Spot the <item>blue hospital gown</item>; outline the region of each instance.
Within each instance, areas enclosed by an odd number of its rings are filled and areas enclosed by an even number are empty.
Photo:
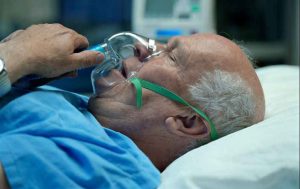
[[[131,188],[129,189],[140,188],[150,189],[158,187],[160,176],[159,172],[150,161],[137,147],[128,137],[112,130],[102,127],[91,114],[87,110],[87,98],[71,93],[51,88],[44,88],[20,95],[21,91],[17,91],[12,92],[0,100],[0,160],[3,166],[11,187],[17,189],[32,189],[37,188],[41,189],[88,188],[93,189],[102,188],[106,189]]]

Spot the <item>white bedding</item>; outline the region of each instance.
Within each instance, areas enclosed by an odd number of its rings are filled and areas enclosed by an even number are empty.
[[[193,188],[210,189],[280,189],[299,188],[299,67],[287,66],[272,66],[256,70],[260,79],[264,90],[266,101],[266,113],[265,120],[253,126],[222,138],[192,151],[179,158],[168,167],[162,174],[162,181],[160,189]]]

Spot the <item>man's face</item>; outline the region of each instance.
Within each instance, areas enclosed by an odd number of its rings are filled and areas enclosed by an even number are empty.
[[[95,97],[90,98],[88,106],[92,113],[103,126],[122,133],[131,138],[138,146],[152,161],[161,171],[189,146],[201,137],[207,137],[209,132],[205,125],[190,109],[174,102],[147,89],[143,89],[143,104],[141,109],[137,109],[136,102],[135,87],[129,82],[123,82],[113,87],[106,89],[104,85],[100,83],[96,84],[96,88],[100,89]],[[138,70],[136,76],[140,78],[162,86],[174,92],[193,105],[198,106],[191,99],[190,95],[187,91],[190,86],[201,81],[201,76],[206,73],[215,71],[216,69],[237,74],[244,80],[251,89],[254,95],[260,102],[256,110],[257,116],[255,119],[258,121],[263,119],[264,111],[263,93],[258,79],[252,66],[245,55],[238,46],[229,40],[217,35],[209,34],[199,34],[190,36],[173,38],[167,43],[165,52],[145,63],[140,62],[138,58],[131,58],[123,62],[124,66],[123,74],[117,71],[111,73],[111,78],[127,78],[130,72]],[[201,103],[197,108],[201,108]]]
[[[242,52],[239,47],[230,41],[220,36],[208,34],[173,38],[167,43],[165,52],[145,63],[140,62],[138,58],[130,58],[123,62],[124,68],[123,73],[116,71],[111,74],[111,78],[123,77],[127,77],[130,72],[138,70],[137,77],[157,84],[171,90],[191,103],[189,94],[187,92],[189,86],[197,82],[203,73],[214,71],[216,69],[238,73],[245,81],[249,81],[249,86],[256,85],[254,80],[249,79],[253,71],[246,56]],[[123,82],[105,91],[105,86],[100,84],[96,87],[101,88],[96,97],[92,97],[89,102],[89,109],[103,126],[107,127],[120,132],[128,136],[134,140],[139,140],[146,136],[154,136],[163,135],[161,126],[164,125],[166,117],[173,116],[181,110],[181,106],[163,97],[143,88],[143,106],[139,111],[136,107],[135,94],[135,90],[133,86],[130,82]],[[259,90],[259,86],[254,86],[254,90]]]
[[[123,133],[132,138],[135,138],[141,135],[143,130],[149,131],[150,126],[152,131],[155,125],[163,125],[164,118],[173,112],[169,108],[174,106],[174,103],[164,97],[143,88],[143,106],[141,110],[136,109],[136,101],[135,90],[132,84],[125,82],[119,84],[111,88],[100,82],[98,82],[95,87],[98,92],[96,96],[92,97],[89,102],[89,108],[103,126],[110,128]],[[141,62],[138,57],[126,59],[123,63],[124,70],[121,73],[115,70],[107,77],[118,80],[122,77],[128,78],[131,72],[138,70],[136,77],[161,85],[185,98],[187,89],[186,83],[188,83],[191,74],[187,74],[195,70],[199,70],[197,64],[190,64],[187,62],[194,62],[195,57],[192,56],[193,52],[189,48],[193,48],[189,42],[190,41],[184,42],[183,38],[174,38],[167,43],[164,52],[159,55],[154,57],[146,62]]]

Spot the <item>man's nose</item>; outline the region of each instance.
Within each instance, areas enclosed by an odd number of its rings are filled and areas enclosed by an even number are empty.
[[[149,56],[150,54],[147,48],[148,47],[146,47],[143,45],[139,43],[135,44],[135,49],[136,47],[135,52],[135,57],[137,57],[139,61],[143,62],[145,59],[145,58]]]
[[[123,73],[126,77],[127,78],[131,75],[136,72],[141,68],[142,64],[142,63],[138,58],[134,56],[135,57],[130,57],[124,60],[123,59],[122,65],[123,63],[123,70],[121,70],[125,73]]]

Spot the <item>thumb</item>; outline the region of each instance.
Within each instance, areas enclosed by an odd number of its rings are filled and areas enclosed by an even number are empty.
[[[104,57],[104,55],[99,52],[95,51],[86,50],[78,53],[75,53],[70,56],[71,60],[70,71],[78,69],[85,68],[89,67],[94,66],[101,63],[103,61]]]

